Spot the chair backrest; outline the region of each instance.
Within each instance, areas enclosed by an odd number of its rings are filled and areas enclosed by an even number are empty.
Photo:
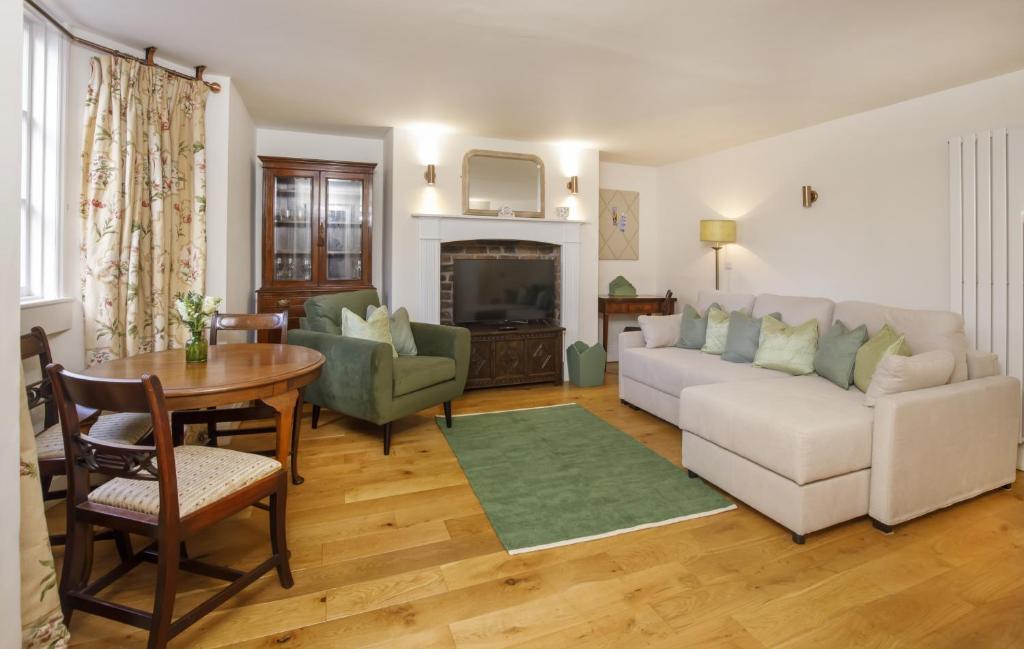
[[[277,313],[235,314],[224,314],[217,312],[211,317],[209,341],[211,345],[217,345],[217,332],[225,330],[244,331],[271,331],[271,341],[275,337],[272,332],[277,331],[276,342],[283,344],[287,343],[288,312],[285,310]]]
[[[311,330],[326,333],[341,334],[341,313],[343,308],[347,308],[361,317],[365,317],[367,306],[380,306],[379,296],[376,289],[370,288],[333,294],[316,296],[307,300],[304,305],[307,319],[307,324]]]
[[[100,379],[67,371],[61,365],[50,364],[47,368],[63,430],[67,470],[69,503],[79,504],[88,499],[91,472],[126,479],[159,481],[160,519],[173,520],[178,518],[177,483],[169,413],[166,407],[162,386],[157,376],[143,375],[140,380]],[[105,411],[140,413],[150,413],[153,425],[153,446],[129,445],[96,439],[82,433],[76,407]]]
[[[37,326],[31,329],[30,333],[21,336],[21,361],[34,357],[38,358],[41,379],[26,385],[28,404],[30,410],[40,406],[44,406],[44,428],[48,428],[58,423],[58,413],[54,399],[50,379],[45,368],[52,363],[52,357],[46,333],[41,327]]]

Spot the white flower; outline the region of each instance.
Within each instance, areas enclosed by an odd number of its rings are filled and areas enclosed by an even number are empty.
[[[183,322],[188,322],[190,318],[187,307],[183,300],[179,298],[175,302],[175,307],[178,314],[180,318]]]
[[[218,297],[206,296],[203,298],[202,309],[204,315],[209,316],[216,312],[222,302],[222,299]]]

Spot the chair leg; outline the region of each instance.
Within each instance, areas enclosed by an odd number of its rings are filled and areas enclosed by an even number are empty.
[[[286,508],[287,486],[282,477],[278,490],[270,496],[270,530],[272,551],[277,559],[277,572],[281,586],[287,589],[292,587],[294,583],[290,568],[289,557],[286,536]]]
[[[92,525],[84,522],[72,520],[73,515],[69,514],[68,530],[65,547],[65,555],[61,578],[58,590],[65,625],[69,625],[73,610],[69,597],[70,593],[80,591],[87,585],[91,570],[93,555],[93,530]]]
[[[184,444],[184,424],[177,420],[172,415],[172,445],[176,447]]]
[[[217,437],[218,435],[217,425],[214,421],[207,423],[207,439],[206,446],[211,447],[218,447]],[[211,407],[207,410],[215,410],[215,407]]]
[[[392,426],[392,422],[387,422],[384,426],[384,454],[389,456],[390,452],[391,442]]]
[[[447,429],[452,427],[452,405],[450,400],[443,402],[443,407],[446,425]]]
[[[174,537],[178,534],[174,532],[165,532],[163,536],[158,542],[158,570],[154,608],[151,623],[148,645],[148,649],[164,649],[169,641],[174,608],[181,549],[180,541]]]
[[[316,429],[318,426],[321,408],[319,405],[314,404],[312,408],[312,429]]]
[[[119,558],[122,562],[126,562],[134,557],[134,552],[129,534],[125,532],[114,530],[114,540]]]
[[[304,479],[298,472],[298,462],[299,442],[301,425],[300,425],[303,407],[303,400],[300,392],[296,405],[295,415],[293,419],[293,427],[291,443],[291,480],[294,485],[300,485],[304,483]]]

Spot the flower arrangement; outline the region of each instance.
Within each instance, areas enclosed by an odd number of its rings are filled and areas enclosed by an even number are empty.
[[[175,308],[180,321],[190,330],[190,337],[186,344],[186,361],[190,363],[197,362],[205,362],[207,358],[208,344],[204,335],[204,331],[208,324],[210,318],[218,309],[223,300],[219,297],[205,296],[195,291],[177,294],[175,301]]]

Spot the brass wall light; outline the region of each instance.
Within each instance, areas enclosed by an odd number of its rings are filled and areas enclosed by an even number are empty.
[[[804,208],[810,208],[818,198],[818,192],[813,189],[809,184],[802,187],[802,204]]]
[[[426,170],[424,174],[424,179],[428,185],[434,185],[436,182],[436,166],[433,164],[429,164],[426,166]]]
[[[566,186],[570,193],[574,195],[578,193],[579,189],[579,181],[578,176],[573,175],[569,180]]]

